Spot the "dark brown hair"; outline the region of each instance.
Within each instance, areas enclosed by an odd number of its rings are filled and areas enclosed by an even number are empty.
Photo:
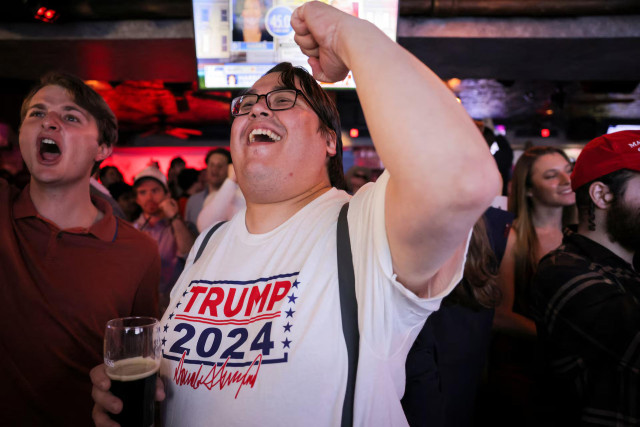
[[[100,95],[76,76],[58,71],[46,73],[41,79],[39,83],[32,89],[23,101],[20,114],[20,122],[23,122],[32,99],[38,91],[47,86],[59,86],[66,90],[77,105],[89,112],[96,122],[98,133],[98,144],[104,144],[110,147],[118,141],[118,129],[117,118],[108,105]],[[91,172],[92,176],[97,171],[101,162],[95,162]]]
[[[205,157],[205,165],[208,165],[208,162],[211,156],[215,154],[219,154],[224,156],[227,160],[227,164],[232,164],[232,158],[230,153],[228,149],[222,148],[216,148],[209,151],[208,151]]]
[[[511,185],[511,192],[508,199],[508,210],[514,214],[516,218],[513,225],[516,236],[514,251],[514,285],[516,292],[516,299],[528,294],[531,281],[537,270],[538,262],[537,255],[539,243],[533,222],[533,200],[526,195],[532,187],[531,174],[534,165],[540,157],[549,154],[560,154],[566,161],[570,163],[568,156],[559,148],[548,146],[536,146],[528,149],[520,156],[514,167]],[[575,206],[563,207],[563,227],[575,221]],[[514,305],[525,304],[520,301],[515,300]]]
[[[598,178],[581,186],[575,191],[576,195],[576,202],[580,223],[584,221],[588,222],[588,226],[589,230],[596,231],[595,218],[595,205],[589,193],[589,187],[595,182],[601,182],[607,186],[614,197],[614,200],[623,197],[626,189],[626,185],[628,181],[634,174],[631,170],[625,169],[621,169]]]
[[[332,186],[341,189],[346,190],[346,186],[342,162],[342,146],[340,118],[335,104],[332,100],[311,75],[303,67],[294,67],[291,63],[283,62],[270,69],[265,75],[273,73],[280,73],[279,81],[284,87],[297,90],[295,79],[298,78],[300,84],[300,88],[310,102],[310,106],[318,116],[320,121],[320,126],[319,131],[325,135],[330,136],[335,136],[336,142],[336,154],[328,159],[327,170],[329,177]]]
[[[451,293],[451,297],[447,299],[447,303],[457,303],[467,307],[477,309],[482,308],[495,308],[501,300],[501,292],[497,282],[498,263],[490,245],[486,223],[483,215],[474,226],[469,245],[462,281]]]
[[[45,74],[37,85],[32,89],[23,102],[20,115],[22,123],[26,115],[31,100],[36,93],[44,87],[53,85],[61,87],[68,91],[75,103],[90,113],[96,121],[99,135],[98,139],[98,143],[110,146],[116,143],[118,138],[118,127],[116,117],[108,105],[101,96],[77,77],[66,73],[56,71]]]

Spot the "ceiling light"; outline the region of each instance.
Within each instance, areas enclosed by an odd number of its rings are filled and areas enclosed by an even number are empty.
[[[461,84],[461,80],[457,78],[452,78],[448,80],[447,81],[447,85],[448,85],[450,89],[455,91],[459,86]]]
[[[40,21],[48,23],[52,23],[56,21],[60,16],[59,9],[57,4],[55,0],[23,0],[23,2],[28,9],[33,15],[33,18]]]

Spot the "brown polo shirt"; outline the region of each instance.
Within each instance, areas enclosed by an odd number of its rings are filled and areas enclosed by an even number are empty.
[[[157,247],[154,241],[125,222],[114,217],[110,205],[99,198],[91,200],[105,216],[89,228],[59,229],[55,224],[39,215],[29,195],[29,185],[21,193],[0,180],[0,397],[0,411],[3,421],[11,425],[62,425],[69,426],[92,425],[89,370],[102,362],[102,341],[106,322],[112,318],[135,315],[157,315],[157,290],[160,273],[160,262]]]

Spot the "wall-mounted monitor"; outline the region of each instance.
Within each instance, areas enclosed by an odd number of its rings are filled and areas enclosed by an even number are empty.
[[[290,25],[291,14],[296,7],[303,4],[306,0],[192,0],[198,83],[200,89],[229,89],[250,87],[256,80],[277,63],[286,62],[305,67],[310,71],[307,60],[293,40],[294,33]],[[330,0],[328,3],[348,13],[370,21],[376,25],[392,39],[396,40],[398,8],[398,0]],[[322,86],[336,88],[355,88],[354,81],[350,73],[343,81]]]
[[[607,130],[607,134],[621,131],[632,130],[640,130],[640,124],[618,124],[614,125],[609,125]]]

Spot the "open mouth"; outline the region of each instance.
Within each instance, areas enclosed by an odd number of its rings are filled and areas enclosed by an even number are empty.
[[[62,154],[56,142],[49,138],[43,138],[40,142],[39,149],[39,153],[42,159],[46,161],[51,161],[56,159]]]
[[[266,129],[253,129],[249,135],[249,143],[273,143],[281,140],[281,136],[270,130]]]

